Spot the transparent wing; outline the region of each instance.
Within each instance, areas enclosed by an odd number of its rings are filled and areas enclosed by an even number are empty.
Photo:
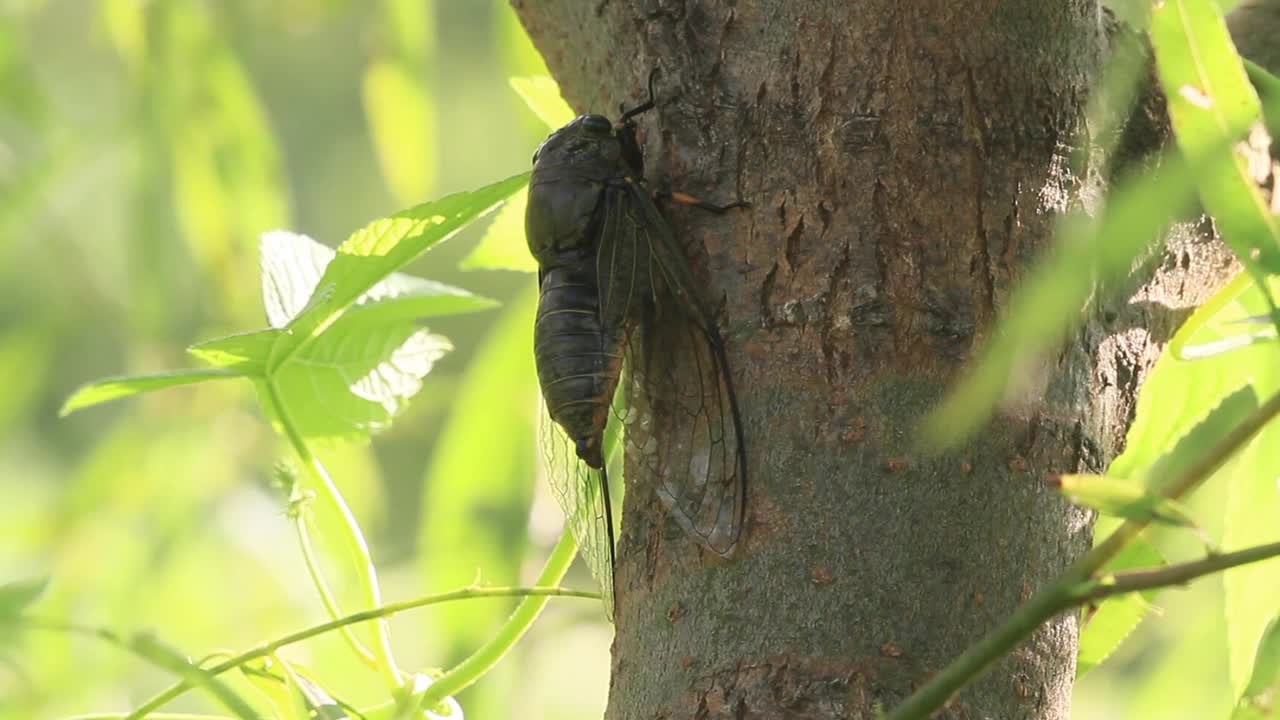
[[[627,359],[630,399],[624,431],[628,451],[637,458],[632,464],[643,473],[642,482],[651,481],[677,523],[710,551],[726,557],[734,551],[742,530],[745,495],[745,455],[740,418],[721,335],[680,246],[643,188],[632,185],[628,211],[635,212],[637,221],[631,224],[647,246],[651,262],[650,280],[653,302],[649,303],[630,339]]]
[[[607,617],[612,621],[614,594],[612,554],[603,489],[607,481],[606,475],[589,467],[577,457],[573,443],[561,428],[544,412],[540,421],[541,444],[549,484],[566,517],[566,526],[577,540],[580,555],[599,584]],[[606,442],[606,453],[610,449]]]

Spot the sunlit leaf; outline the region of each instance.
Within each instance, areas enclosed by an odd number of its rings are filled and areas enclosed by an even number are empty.
[[[201,342],[187,349],[194,356],[216,367],[230,369],[248,377],[257,377],[265,374],[265,363],[274,344],[282,331],[272,328],[224,336]]]
[[[64,403],[59,414],[64,416],[81,409],[113,400],[162,389],[220,379],[242,377],[241,373],[226,368],[201,368],[168,371],[142,375],[124,376],[107,378],[86,384],[75,391]]]
[[[576,115],[570,106],[563,100],[557,83],[548,76],[532,76],[528,77],[514,77],[509,80],[511,87],[525,102],[528,107],[552,130],[557,129],[569,123]]]
[[[327,267],[308,304],[289,324],[290,334],[277,343],[268,368],[277,366],[304,345],[311,342],[350,306],[376,284],[426,250],[449,237],[508,197],[528,181],[528,172],[470,192],[457,193],[373,222],[355,233],[338,248],[336,257]]]
[[[1124,639],[1129,636],[1150,609],[1150,602],[1157,591],[1150,590],[1139,593],[1131,593],[1109,597],[1098,608],[1087,608],[1082,622],[1077,661],[1077,677],[1091,670],[1112,654]],[[1100,570],[1098,574],[1109,574],[1135,569],[1157,567],[1164,564],[1164,559],[1151,543],[1141,536],[1125,546],[1117,555]],[[1095,526],[1095,537],[1105,537],[1121,523],[1119,519],[1103,518]]]
[[[296,427],[306,439],[328,441],[358,439],[386,427],[421,388],[422,379],[452,346],[446,339],[422,329],[413,321],[413,314],[395,306],[414,307],[418,297],[384,299],[357,306],[337,319],[321,336],[303,348],[270,376]],[[273,418],[279,416],[269,393],[259,393]]]
[[[1248,273],[1241,272],[1197,309],[1179,329],[1170,343],[1170,352],[1180,359],[1202,359],[1262,342],[1276,340],[1276,330],[1269,324],[1266,298]],[[1268,284],[1274,296],[1280,289],[1280,278],[1268,278]]]
[[[538,267],[528,248],[525,236],[524,220],[527,204],[527,187],[516,192],[497,213],[476,247],[459,265],[464,269],[512,270],[526,272],[535,272]]]
[[[1169,0],[1153,5],[1150,32],[1158,73],[1168,101],[1169,113],[1179,148],[1189,157],[1204,159],[1204,168],[1197,178],[1201,202],[1214,217],[1222,237],[1246,266],[1256,262],[1271,273],[1280,272],[1280,226],[1267,208],[1258,188],[1257,174],[1249,166],[1250,160],[1221,145],[1225,141],[1239,140],[1262,118],[1261,104],[1235,49],[1220,9],[1215,3],[1198,0]],[[1266,144],[1252,150],[1265,173],[1271,168]]]
[[[1130,482],[1141,493],[1162,488],[1172,477],[1188,468],[1257,406],[1257,393],[1251,386],[1240,387],[1244,380],[1225,376],[1193,377],[1189,375],[1199,363],[1179,362],[1167,351],[1158,361],[1140,392],[1136,416],[1127,436],[1125,452],[1111,463],[1106,474],[1121,482]],[[1105,600],[1082,632],[1078,673],[1082,673],[1102,662],[1138,624],[1146,614],[1153,592],[1132,596],[1119,596]],[[1147,541],[1139,539],[1106,565],[1106,572],[1115,572],[1159,565],[1164,561]],[[1103,539],[1119,524],[1115,520],[1099,521],[1094,538]],[[1235,471],[1237,462],[1215,472],[1215,478]]]
[[[180,678],[206,691],[241,720],[258,720],[259,716],[252,707],[222,680],[192,663],[180,653],[169,647],[153,636],[142,634],[134,636],[128,644],[129,648],[134,652],[157,666],[175,674]]]

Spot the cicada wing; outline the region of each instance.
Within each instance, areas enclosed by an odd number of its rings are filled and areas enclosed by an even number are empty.
[[[603,471],[596,471],[578,458],[572,441],[559,426],[544,413],[540,422],[541,446],[548,480],[554,495],[565,515],[566,528],[573,533],[578,545],[578,552],[599,584],[607,617],[612,621],[614,601],[613,549],[608,524],[609,514],[605,497],[607,478]]]
[[[628,449],[637,458],[632,464],[650,478],[674,519],[706,548],[724,557],[733,553],[741,534],[745,500],[746,466],[741,421],[723,343],[715,319],[701,293],[692,272],[668,225],[643,189],[632,186],[628,204],[639,220],[635,224],[651,257],[651,302],[642,316],[627,356],[631,405],[624,430]]]

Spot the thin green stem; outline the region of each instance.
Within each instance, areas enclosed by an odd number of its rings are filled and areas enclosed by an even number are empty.
[[[347,626],[388,617],[394,614],[431,605],[469,599],[530,596],[587,598],[600,600],[599,592],[580,591],[556,587],[538,587],[528,588],[504,587],[488,588],[470,587],[457,590],[389,604],[378,608],[358,612],[298,631],[243,652],[204,670],[208,676],[216,676],[252,661],[276,653],[280,649]],[[180,681],[155,696],[126,716],[125,720],[140,720],[191,688],[187,681]],[[71,630],[96,635],[105,632],[112,636],[111,631],[41,622],[29,622],[28,626],[39,629]]]
[[[418,699],[417,706],[419,710],[432,708],[448,697],[456,694],[472,684],[494,667],[515,645],[539,616],[547,601],[547,597],[532,595],[524,598],[495,636],[465,659],[434,682]],[[567,526],[547,560],[536,582],[536,587],[549,587],[557,585],[567,572],[577,552],[577,544],[571,531]]]
[[[313,455],[292,419],[272,378],[267,377],[263,381],[285,434],[300,460],[312,478],[317,498],[335,511],[342,521],[339,526],[341,537],[353,561],[357,586],[367,607],[376,608],[383,605],[375,568],[369,548],[353,513],[322,463]],[[403,686],[403,677],[395,662],[391,646],[389,624],[380,618],[373,628],[373,655],[376,659],[378,668],[389,688],[395,690]],[[324,586],[322,582],[318,587],[323,598]]]
[[[1101,543],[1085,554],[1049,585],[1034,595],[1001,624],[973,645],[887,714],[886,720],[921,720],[942,707],[952,695],[974,679],[998,659],[1014,649],[1043,623],[1059,613],[1089,601],[1079,588],[1093,581],[1094,575],[1148,525],[1148,521],[1131,519],[1125,522]],[[1158,487],[1165,498],[1180,499],[1210,477],[1225,462],[1248,443],[1253,436],[1280,413],[1280,394],[1276,394],[1256,410],[1186,469]]]
[[[1233,568],[1274,558],[1280,555],[1280,542],[1251,547],[1228,553],[1212,554],[1198,560],[1160,567],[1120,572],[1092,580],[1077,589],[1076,604],[1095,603],[1110,596],[1151,589],[1182,585],[1200,577]]]
[[[331,619],[341,618],[343,614],[321,571],[310,540],[305,509],[298,508],[293,517],[296,533],[307,570]],[[344,626],[340,631],[356,655],[371,668],[376,670],[379,666],[378,659],[357,638],[352,627]]]

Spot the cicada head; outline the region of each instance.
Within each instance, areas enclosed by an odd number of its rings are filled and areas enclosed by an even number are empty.
[[[602,180],[617,174],[621,153],[619,139],[615,136],[613,124],[602,115],[586,114],[578,117],[549,136],[535,152],[533,158],[534,174],[554,174],[558,176],[565,173]]]

